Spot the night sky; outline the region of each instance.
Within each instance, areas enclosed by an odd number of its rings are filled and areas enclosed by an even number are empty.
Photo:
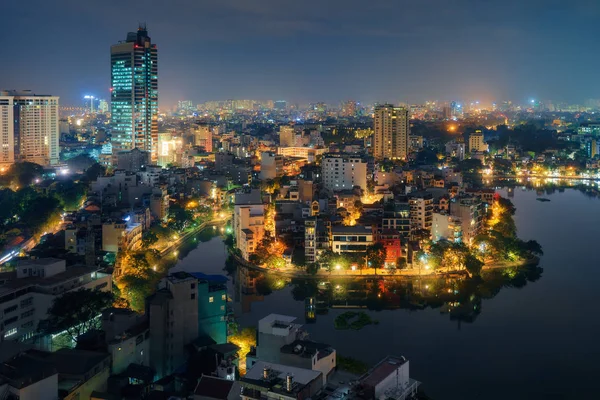
[[[136,30],[139,22],[146,22],[149,33],[159,50],[159,98],[161,107],[170,106],[180,99],[189,99],[195,102],[230,99],[281,99],[301,103],[323,101],[336,103],[347,98],[367,102],[377,101],[472,100],[488,101],[510,99],[519,102],[532,98],[574,102],[600,97],[600,0],[190,0],[30,0],[25,3],[13,0],[0,0],[3,32],[0,36],[0,89],[26,89],[61,96],[61,104],[80,104],[85,93],[107,98],[110,84],[109,53],[111,45],[125,39],[127,32]]]

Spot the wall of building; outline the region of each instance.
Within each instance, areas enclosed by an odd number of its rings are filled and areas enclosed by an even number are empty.
[[[19,398],[19,400],[35,400],[44,399],[53,400],[58,399],[58,374],[55,374],[30,385],[20,389],[9,387],[9,392],[13,394]]]

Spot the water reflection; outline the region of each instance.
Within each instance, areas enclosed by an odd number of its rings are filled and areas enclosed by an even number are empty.
[[[257,271],[241,266],[235,270],[235,293],[234,300],[238,303],[241,313],[251,312],[252,302],[263,301],[265,297],[291,284],[293,300],[305,302],[305,323],[315,323],[319,315],[327,314],[330,309],[348,309],[361,308],[373,310],[409,309],[407,310],[439,309],[441,313],[449,315],[450,320],[456,320],[464,322],[474,322],[482,311],[481,300],[494,298],[503,288],[521,288],[540,279],[544,269],[536,264],[521,267],[484,271],[480,278],[469,278],[461,274],[438,277],[409,279],[405,278],[383,277],[379,279],[328,279],[324,280],[312,279],[288,279]],[[234,267],[229,260],[229,268]]]
[[[499,188],[500,187],[507,189],[508,197],[513,198],[515,190],[535,191],[538,196],[549,195],[556,193],[562,193],[567,189],[574,189],[591,198],[596,198],[600,197],[600,181],[588,180],[569,180],[553,178],[546,178],[542,179],[536,178],[498,178],[500,179],[488,180],[484,182],[487,186]]]

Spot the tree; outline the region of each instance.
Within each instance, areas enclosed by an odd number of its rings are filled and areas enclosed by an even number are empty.
[[[53,183],[50,187],[54,195],[61,203],[64,209],[69,210],[76,210],[80,208],[83,199],[87,191],[87,185],[83,183],[76,183],[71,180],[67,180],[63,181],[58,181]]]
[[[96,181],[99,176],[103,176],[106,172],[106,168],[97,162],[96,164],[91,165],[85,172],[82,179],[89,182]]]
[[[158,236],[152,231],[147,231],[143,234],[141,242],[143,248],[146,249],[152,246],[158,242]]]
[[[467,254],[465,258],[465,267],[471,276],[479,276],[480,273],[484,264],[483,262],[473,255],[471,254]]]
[[[274,254],[270,254],[265,261],[268,267],[275,269],[281,269],[285,268],[286,264],[286,260],[281,257]]]
[[[0,185],[19,187],[23,187],[28,186],[34,182],[34,180],[41,177],[43,172],[43,167],[37,164],[29,162],[18,162],[13,164],[12,164],[4,174],[0,176]]]
[[[168,218],[169,218],[169,227],[177,231],[183,230],[189,223],[193,219],[193,215],[190,211],[185,209],[176,203],[175,205],[170,206]]]
[[[142,277],[134,275],[125,275],[119,278],[117,282],[121,295],[127,302],[130,308],[139,312],[144,311],[146,298],[155,293],[158,275],[149,270],[149,277]]]
[[[110,307],[113,301],[113,297],[112,293],[88,289],[80,289],[80,290],[68,292],[56,298],[48,311],[49,318],[41,324],[40,322],[41,329],[47,333],[54,333],[66,331],[70,335],[74,341],[77,341],[79,336],[89,330],[94,329],[99,329],[100,325],[100,321],[98,317],[104,309]]]
[[[378,268],[380,269],[385,266],[386,252],[384,245],[380,242],[377,242],[367,248],[366,253],[367,263],[367,267],[369,266],[375,269],[375,273]]]
[[[399,269],[405,269],[407,266],[407,261],[405,257],[399,257],[397,260],[396,264],[396,268]]]

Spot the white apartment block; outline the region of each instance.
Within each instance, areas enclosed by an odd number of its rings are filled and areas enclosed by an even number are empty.
[[[14,127],[14,98],[10,96],[0,96],[0,166],[14,163],[15,158]]]
[[[45,166],[58,164],[59,159],[59,140],[60,136],[59,121],[59,97],[44,95],[36,95],[29,92],[0,91],[0,164],[7,164],[17,161],[26,161],[35,163]]]
[[[322,166],[323,184],[325,188],[332,191],[336,191],[352,189],[357,186],[364,190],[367,190],[367,162],[359,156],[355,155],[348,155],[326,154],[322,161]]]

